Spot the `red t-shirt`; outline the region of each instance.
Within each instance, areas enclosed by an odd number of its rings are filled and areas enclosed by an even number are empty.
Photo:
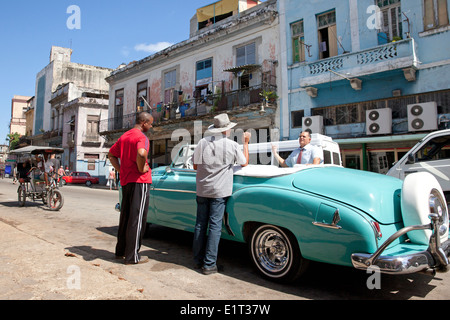
[[[145,134],[138,129],[131,129],[122,135],[116,143],[110,149],[111,154],[120,159],[120,184],[123,186],[129,183],[152,183],[151,170],[143,174],[139,172],[136,161],[138,149],[144,148],[149,152],[149,141]]]

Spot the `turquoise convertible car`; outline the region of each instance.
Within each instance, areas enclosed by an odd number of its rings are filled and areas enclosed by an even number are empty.
[[[257,270],[265,277],[279,281],[292,281],[300,277],[311,260],[361,269],[376,268],[381,272],[396,274],[423,272],[431,274],[447,271],[450,242],[448,238],[449,219],[447,206],[441,188],[433,176],[423,173],[409,175],[404,181],[388,176],[346,168],[332,163],[314,166],[299,165],[293,168],[280,168],[270,165],[250,165],[244,168],[237,167],[235,171],[233,195],[228,199],[223,229],[223,238],[248,244],[250,256]],[[150,193],[150,204],[147,222],[193,232],[196,215],[196,173],[190,163],[193,146],[186,146],[181,149],[170,166],[153,169],[153,182]]]

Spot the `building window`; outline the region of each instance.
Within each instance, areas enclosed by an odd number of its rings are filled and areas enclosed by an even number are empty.
[[[147,87],[148,81],[144,81],[137,84],[137,93],[136,102],[137,100],[136,112],[139,113],[148,110],[147,103],[148,103],[147,92]]]
[[[52,110],[51,125],[51,131],[57,130],[58,129],[57,126],[57,122],[56,122],[58,118],[57,113],[58,112],[54,109]]]
[[[329,57],[338,56],[338,44],[336,22],[336,15],[334,10],[320,15],[317,18],[318,25],[319,45],[319,58],[324,59]]]
[[[424,30],[428,30],[448,25],[449,23],[447,0],[424,0]]]
[[[174,96],[174,90],[176,86],[176,78],[177,72],[176,70],[172,70],[165,73],[164,74],[164,103],[168,104],[173,102],[175,97]]]
[[[312,116],[322,115],[326,126],[359,123],[366,122],[366,111],[374,109],[388,108],[392,109],[392,119],[402,119],[407,118],[407,106],[411,104],[429,102],[434,100],[437,104],[439,114],[446,113],[450,110],[449,104],[450,100],[450,90],[440,91],[394,98],[369,101],[335,106],[314,108],[312,110]],[[294,111],[291,116],[294,120]]]
[[[239,66],[249,65],[252,64],[256,64],[256,43],[254,42],[247,45],[240,47],[239,46],[236,50],[236,65]]]
[[[302,121],[302,120],[304,116],[304,110],[299,110],[301,111],[295,111],[291,112],[292,126],[292,128],[298,128],[303,126]]]
[[[70,127],[70,132],[74,132],[75,130],[75,125],[76,127],[75,120],[76,120],[75,116],[71,116],[71,120],[69,121]]]
[[[293,63],[295,63],[305,61],[305,46],[306,46],[304,42],[304,30],[303,19],[302,21],[296,22],[291,25],[291,35],[292,39],[293,55]]]
[[[100,161],[99,160],[99,155],[97,154],[85,154],[84,157],[85,160],[87,160],[88,164],[87,170],[91,171],[96,170],[96,162]]]
[[[100,116],[96,115],[88,115],[87,118],[87,122],[86,137],[87,141],[97,141],[99,137],[99,128]]]
[[[212,76],[213,78],[212,69],[212,58],[197,62],[196,67],[196,86],[202,86],[212,82]]]
[[[123,114],[123,109],[124,93],[124,89],[120,89],[115,92],[115,100],[114,105],[115,103],[114,111],[114,115],[113,130],[120,129],[122,128]]]
[[[376,0],[376,5],[380,8],[381,12],[381,28],[378,35],[380,44],[402,39],[402,23],[401,0]]]

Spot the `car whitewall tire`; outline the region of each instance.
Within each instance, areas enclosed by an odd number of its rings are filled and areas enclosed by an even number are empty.
[[[415,225],[423,225],[432,223],[429,217],[430,213],[437,213],[440,217],[440,224],[445,227],[445,232],[441,236],[441,242],[448,240],[448,235],[449,219],[444,194],[440,185],[434,176],[426,172],[420,172],[407,175],[404,181],[401,198],[402,215],[405,227]],[[432,230],[418,230],[407,233],[412,243],[428,245]]]

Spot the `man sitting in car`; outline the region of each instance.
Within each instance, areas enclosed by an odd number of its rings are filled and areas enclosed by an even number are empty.
[[[299,137],[299,141],[300,147],[294,150],[289,157],[285,160],[278,154],[276,145],[272,143],[272,151],[274,156],[282,167],[292,167],[297,164],[319,164],[323,162],[323,153],[321,149],[310,144],[311,140],[311,134],[310,130],[306,130],[301,133]]]

